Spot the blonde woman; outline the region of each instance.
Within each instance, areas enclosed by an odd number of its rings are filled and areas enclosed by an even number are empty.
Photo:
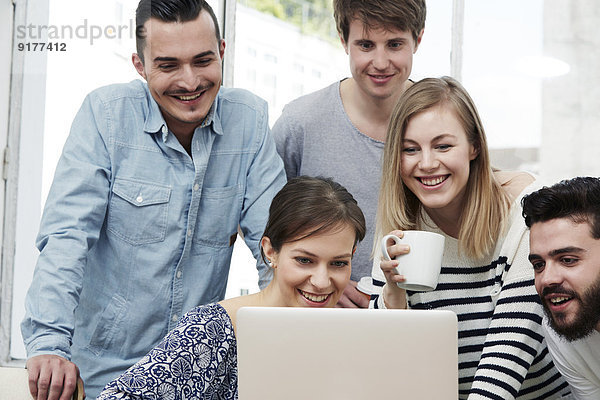
[[[380,308],[448,309],[457,313],[459,324],[459,399],[538,399],[559,398],[570,391],[554,367],[542,336],[541,307],[536,297],[533,272],[528,262],[528,239],[519,204],[520,195],[535,181],[530,174],[496,171],[491,167],[485,134],[475,106],[465,89],[453,78],[445,77],[439,79],[427,78],[411,86],[400,99],[392,115],[385,145],[375,243],[385,234],[392,233],[401,237],[404,230],[427,230],[445,235],[445,245],[442,269],[437,288],[430,292],[406,292],[395,284],[405,279],[396,272],[397,261],[383,261],[373,269],[374,284],[383,285],[382,296],[374,296],[371,306]],[[392,258],[411,251],[405,244],[390,245],[387,250]]]

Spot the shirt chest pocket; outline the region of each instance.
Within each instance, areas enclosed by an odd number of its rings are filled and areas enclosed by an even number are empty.
[[[242,190],[240,186],[234,186],[219,188],[203,188],[202,195],[199,206],[193,252],[195,254],[202,253],[202,247],[207,246],[213,248],[227,248],[231,245],[230,240],[231,236],[237,232],[242,201]]]
[[[134,245],[146,244],[163,241],[167,230],[168,205],[171,193],[171,188],[157,184],[117,178],[114,183],[108,209],[107,230],[124,241]]]

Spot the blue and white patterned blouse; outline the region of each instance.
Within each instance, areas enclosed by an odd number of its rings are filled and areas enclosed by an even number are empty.
[[[215,303],[197,307],[186,313],[179,323],[156,347],[119,377],[107,385],[97,400],[137,399],[160,400],[209,399],[229,400],[238,398],[237,350],[235,335],[231,321],[227,313],[221,305]]]

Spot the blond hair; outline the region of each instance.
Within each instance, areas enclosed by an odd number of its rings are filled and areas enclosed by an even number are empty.
[[[449,107],[458,119],[467,135],[468,142],[479,152],[476,158],[470,162],[470,169],[464,205],[459,220],[459,250],[467,256],[476,259],[481,259],[492,252],[501,232],[510,207],[510,200],[509,196],[494,177],[490,161],[485,133],[476,108],[471,98],[459,82],[450,77],[426,78],[416,83],[406,90],[395,107],[389,124],[384,152],[375,237],[375,244],[385,234],[394,229],[409,230],[418,228],[419,215],[423,211],[420,201],[403,183],[400,172],[401,168],[402,143],[408,123],[413,116],[438,106]]]

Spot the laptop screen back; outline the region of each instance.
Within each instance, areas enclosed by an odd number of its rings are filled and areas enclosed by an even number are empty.
[[[239,310],[237,316],[237,331],[239,390],[239,400],[301,400],[416,399],[457,399],[458,387],[457,324],[456,315],[450,311],[430,310],[388,310],[245,307]]]

